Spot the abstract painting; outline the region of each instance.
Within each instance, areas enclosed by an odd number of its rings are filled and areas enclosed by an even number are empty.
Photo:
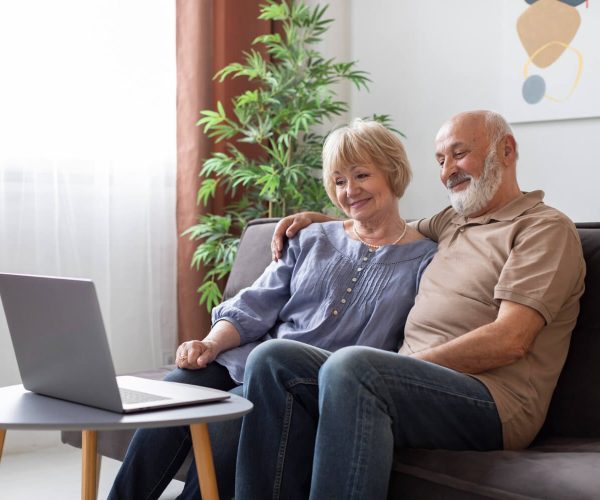
[[[512,0],[505,2],[504,18],[502,68],[503,112],[512,123],[521,122],[566,119],[600,116],[600,0]]]

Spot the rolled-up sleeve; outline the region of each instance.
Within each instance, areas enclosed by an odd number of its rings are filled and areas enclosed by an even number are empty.
[[[281,259],[270,264],[261,275],[251,286],[240,291],[237,295],[215,307],[212,311],[212,324],[224,320],[231,322],[239,332],[242,345],[259,339],[272,329],[278,321],[280,311],[290,298],[290,283],[297,259],[299,248],[297,238],[290,241]]]
[[[560,219],[559,221],[540,221],[531,227],[530,230],[516,238],[515,244],[502,271],[493,298],[500,300],[508,300],[528,306],[538,311],[544,318],[546,323],[550,323],[572,295],[580,295],[582,290],[575,285],[583,282],[585,267],[581,254],[581,244],[577,234],[571,226]]]

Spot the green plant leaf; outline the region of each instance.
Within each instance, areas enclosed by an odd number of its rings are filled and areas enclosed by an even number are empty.
[[[197,290],[200,295],[199,302],[200,306],[204,304],[209,312],[217,305],[221,302],[222,298],[222,294],[216,282],[211,280],[212,281],[205,281]]]
[[[197,125],[215,142],[223,141],[225,145],[208,156],[200,170],[202,181],[197,193],[197,201],[206,206],[220,189],[234,198],[226,206],[222,215],[205,214],[183,234],[198,244],[190,262],[194,269],[202,269],[204,282],[199,290],[201,303],[210,309],[221,300],[219,285],[231,269],[241,232],[249,220],[260,217],[285,215],[302,210],[335,211],[324,189],[321,177],[321,154],[324,137],[314,130],[317,125],[328,126],[328,121],[348,111],[348,103],[336,95],[336,85],[346,81],[359,90],[368,89],[369,74],[358,69],[355,61],[346,62],[324,57],[320,52],[318,42],[322,40],[333,20],[327,17],[327,4],[310,6],[303,0],[264,0],[257,15],[268,24],[278,20],[281,30],[257,36],[243,54],[242,60],[227,65],[215,73],[214,80],[218,86],[228,80],[242,78],[249,82],[249,87],[232,99],[230,108],[219,101],[213,109],[201,110]],[[390,116],[373,114],[374,118],[392,130]]]

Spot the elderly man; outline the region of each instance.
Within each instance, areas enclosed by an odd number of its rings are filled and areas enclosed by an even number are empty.
[[[542,191],[522,193],[516,180],[517,144],[505,119],[490,111],[474,111],[453,116],[440,130],[436,138],[436,154],[442,182],[448,190],[452,206],[430,218],[417,222],[418,231],[440,243],[438,252],[422,277],[418,296],[406,324],[404,342],[398,354],[362,347],[347,347],[332,354],[292,342],[269,342],[252,354],[246,371],[245,393],[255,404],[255,410],[244,418],[238,458],[236,498],[385,499],[395,447],[490,450],[526,448],[540,429],[567,352],[584,286],[585,269],[579,238],[572,222],[560,212],[544,204]],[[309,213],[283,220],[276,234],[291,236],[308,221],[323,220],[322,215]],[[361,277],[368,280],[369,270],[366,265]],[[281,243],[275,240],[275,254],[281,250]]]

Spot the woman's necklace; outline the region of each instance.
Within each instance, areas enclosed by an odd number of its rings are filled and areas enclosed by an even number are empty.
[[[353,223],[352,229],[354,234],[359,241],[365,245],[376,250],[380,248],[384,245],[376,245],[368,243],[361,238],[356,230],[356,228],[354,222]],[[405,235],[407,231],[407,225],[405,221],[403,219],[404,227],[404,228],[401,234],[394,242],[390,243],[390,245],[394,245],[400,241]]]

